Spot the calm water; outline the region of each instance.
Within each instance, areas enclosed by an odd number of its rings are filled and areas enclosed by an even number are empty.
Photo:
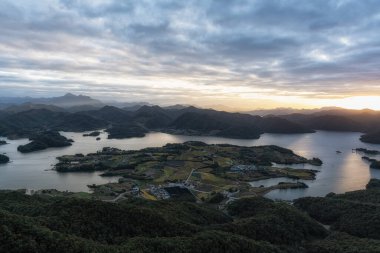
[[[271,134],[265,134],[258,140],[242,140],[214,137],[183,136],[160,133],[151,133],[143,138],[135,138],[119,140],[109,140],[104,133],[100,134],[101,140],[97,142],[94,137],[83,137],[81,133],[73,133],[67,132],[62,134],[75,140],[73,146],[62,148],[55,148],[28,154],[17,153],[17,146],[28,142],[28,140],[6,140],[11,144],[0,146],[0,153],[6,153],[10,158],[12,162],[5,165],[0,165],[0,189],[18,189],[22,188],[37,189],[55,188],[60,190],[79,191],[88,191],[87,184],[99,184],[117,180],[117,178],[101,178],[98,173],[58,173],[51,170],[52,164],[56,163],[55,157],[66,154],[82,153],[87,154],[108,146],[124,149],[139,149],[147,147],[158,147],[170,143],[181,143],[185,141],[194,140],[202,141],[211,144],[226,143],[243,146],[266,145],[273,144],[291,149],[298,154],[308,158],[317,157],[321,158],[324,163],[322,167],[305,166],[305,168],[316,168],[320,170],[315,181],[304,181],[309,185],[309,189],[287,190],[278,190],[270,192],[267,196],[276,199],[292,199],[304,196],[323,196],[330,192],[340,193],[353,190],[363,189],[371,177],[380,178],[380,170],[369,169],[369,165],[361,159],[361,154],[352,153],[352,149],[360,147],[380,150],[380,145],[365,144],[359,141],[360,133],[343,133],[319,131],[313,134],[297,134],[293,135]],[[269,186],[285,180],[272,179],[253,183],[259,185]],[[343,152],[337,155],[337,150]]]

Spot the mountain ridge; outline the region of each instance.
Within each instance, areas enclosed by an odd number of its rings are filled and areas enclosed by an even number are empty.
[[[0,135],[25,136],[36,130],[63,130],[67,131],[96,130],[106,127],[108,132],[113,132],[118,138],[138,136],[144,136],[146,132],[155,131],[189,135],[205,135],[249,139],[257,139],[264,133],[281,133],[285,134],[304,133],[312,133],[316,130],[361,132],[364,136],[360,139],[364,142],[380,143],[380,139],[376,137],[380,131],[380,112],[368,109],[360,110],[351,110],[334,107],[307,113],[295,113],[280,115],[270,115],[262,116],[236,112],[229,112],[179,105],[164,107],[141,103],[132,107],[122,108],[110,105],[105,105],[101,102],[86,96],[68,93],[63,96],[54,98],[44,99],[49,104],[35,104],[30,102],[11,106],[0,111]],[[60,107],[49,103],[67,105],[68,101],[72,102],[70,107]],[[72,103],[91,103],[93,104],[72,105]]]

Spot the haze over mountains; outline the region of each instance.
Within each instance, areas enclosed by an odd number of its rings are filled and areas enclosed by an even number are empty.
[[[60,110],[63,108],[70,111],[76,111],[93,109],[102,107],[106,105],[114,105],[120,107],[124,107],[128,108],[131,107],[144,105],[148,105],[148,103],[140,102],[142,103],[116,102],[111,102],[105,103],[99,100],[83,95],[75,95],[71,93],[68,93],[62,96],[47,98],[20,97],[0,97],[0,108],[10,110],[17,110],[19,111],[31,109],[40,109],[47,105],[53,106],[60,107],[60,108],[49,107],[49,109],[56,110]]]
[[[78,131],[105,129],[109,134],[109,138],[118,138],[141,137],[151,130],[178,134],[193,135],[208,135],[235,138],[252,139],[259,138],[262,133],[311,133],[316,130],[337,131],[349,131],[366,133],[361,139],[366,142],[379,143],[380,123],[380,112],[371,110],[349,110],[338,108],[325,108],[310,110],[277,109],[265,111],[261,110],[248,113],[234,113],[198,108],[191,106],[178,105],[162,107],[145,103],[123,103],[117,102],[105,103],[87,96],[68,94],[60,97],[46,98],[1,98],[0,102],[4,107],[0,111],[0,135],[16,138],[21,137],[29,137],[32,132],[45,130]]]
[[[306,114],[310,114],[324,111],[329,110],[337,109],[341,109],[343,108],[335,107],[326,107],[310,109],[300,109],[280,107],[279,108],[269,109],[258,109],[244,112],[253,115],[265,116],[268,115],[284,115],[297,113]]]
[[[98,100],[92,99],[91,97],[82,95],[76,95],[68,93],[63,96],[48,98],[43,98],[21,97],[0,97],[0,104],[3,106],[10,105],[27,103],[36,104],[40,104],[53,105],[63,107],[70,107],[75,106],[86,105],[101,106],[103,103]]]

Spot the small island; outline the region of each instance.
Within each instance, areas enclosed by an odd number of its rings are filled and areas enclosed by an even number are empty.
[[[364,148],[356,148],[355,150],[356,152],[360,152],[368,155],[376,155],[380,154],[380,151],[376,150],[371,150]]]
[[[2,140],[0,140],[0,146],[3,145],[9,144],[5,141],[3,140]]]
[[[291,183],[287,182],[281,182],[277,185],[278,187],[276,188],[283,189],[303,189],[308,188],[310,187],[306,184],[302,182]]]
[[[316,166],[322,166],[323,163],[321,159],[313,157],[312,159],[307,162],[310,164]]]
[[[8,156],[1,154],[0,155],[0,164],[4,164],[9,162],[10,160]]]
[[[46,132],[41,132],[30,137],[31,142],[27,144],[18,146],[17,150],[22,153],[29,153],[34,151],[43,150],[52,147],[62,147],[71,146],[73,141],[59,134],[59,132],[55,131],[44,131]]]
[[[94,131],[88,134],[83,134],[84,137],[96,137],[100,135],[100,132],[98,131]]]

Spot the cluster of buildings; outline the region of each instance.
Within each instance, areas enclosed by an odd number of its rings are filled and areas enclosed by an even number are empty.
[[[241,165],[234,165],[229,169],[233,172],[241,172],[252,171],[257,170],[257,167],[254,165],[243,165],[239,164]]]
[[[194,185],[187,182],[183,182],[179,183],[169,183],[164,186],[158,185],[160,186],[150,185],[149,186],[149,193],[156,197],[158,199],[164,199],[162,200],[168,199],[172,197],[177,197],[186,193],[190,193],[189,189],[194,189],[195,187]]]
[[[194,186],[193,184],[186,181],[185,182],[173,183],[169,183],[168,182],[167,187],[177,187],[184,188],[193,189],[195,188],[195,184]]]
[[[153,195],[158,199],[168,199],[170,198],[170,194],[163,188],[161,187],[157,187],[153,185],[150,185],[149,188],[149,192]]]

